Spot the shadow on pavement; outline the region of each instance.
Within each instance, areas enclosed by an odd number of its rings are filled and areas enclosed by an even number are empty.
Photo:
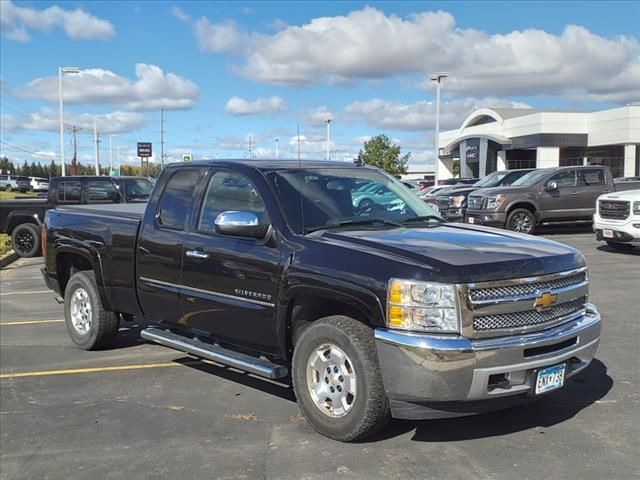
[[[401,435],[415,429],[412,440],[424,442],[450,442],[499,436],[540,427],[550,427],[570,419],[582,410],[605,396],[613,387],[613,380],[607,373],[607,367],[597,359],[583,372],[568,380],[564,388],[531,404],[479,415],[448,419],[414,421],[392,420],[384,430],[366,442],[374,442]]]
[[[592,233],[595,239],[595,233],[593,233],[593,227],[592,223],[561,223],[557,224],[543,225],[536,228],[533,235],[556,235],[577,234]]]
[[[622,255],[640,256],[640,247],[628,246],[620,248],[615,248],[605,244],[598,247],[597,246],[597,250],[613,254]]]

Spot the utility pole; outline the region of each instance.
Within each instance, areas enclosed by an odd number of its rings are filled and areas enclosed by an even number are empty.
[[[76,137],[77,132],[81,131],[82,129],[76,126],[72,126],[67,129],[72,133],[73,151],[73,156],[71,164],[71,175],[73,176],[78,175],[77,156],[77,135]]]
[[[160,130],[161,136],[161,153],[160,157],[161,161],[161,170],[163,169],[164,165],[165,156],[164,153],[164,109],[161,109],[161,132]]]
[[[96,175],[100,176],[99,157],[99,142],[100,144],[99,136],[97,130],[96,116],[93,117],[94,130],[95,152],[95,169]]]
[[[117,159],[118,171],[118,175],[120,176],[122,175],[121,170],[121,164],[120,149],[120,145],[117,145],[116,149],[117,151]]]
[[[326,160],[330,160],[330,124],[332,120],[330,118],[326,120],[327,127],[327,131],[326,150]]]
[[[249,135],[249,144],[248,155],[249,159],[252,159],[252,135]]]
[[[275,158],[278,159],[279,157],[279,147],[278,149],[279,143],[279,139],[277,136],[275,139]]]
[[[448,72],[440,72],[430,76],[430,80],[436,83],[436,108],[434,149],[435,153],[434,185],[437,186],[439,178],[439,166],[440,162],[439,155],[439,150],[440,104],[440,89],[442,80],[448,76]],[[464,161],[461,157],[460,162]]]

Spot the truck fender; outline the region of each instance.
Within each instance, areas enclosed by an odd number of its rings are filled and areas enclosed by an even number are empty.
[[[14,228],[21,224],[25,223],[29,223],[36,224],[39,228],[42,224],[42,221],[39,217],[38,213],[32,212],[19,212],[13,211],[8,214],[2,229],[10,235]]]
[[[507,215],[515,208],[525,208],[530,207],[534,214],[536,219],[540,220],[540,212],[539,208],[537,204],[533,198],[527,197],[527,200],[519,199],[515,200],[510,203],[507,207],[505,211],[506,211]]]

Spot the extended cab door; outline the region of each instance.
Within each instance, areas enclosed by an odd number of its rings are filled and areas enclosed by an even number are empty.
[[[578,173],[578,187],[581,193],[580,217],[591,218],[595,212],[597,198],[604,193],[608,193],[611,189],[606,177],[604,168],[593,167],[589,168],[580,169]],[[610,184],[613,181],[609,179]]]
[[[277,351],[276,331],[275,324],[280,258],[280,250],[276,243],[245,237],[237,237],[216,233],[214,221],[221,212],[230,211],[253,212],[262,224],[272,223],[259,188],[265,189],[264,181],[259,178],[255,182],[243,173],[222,169],[213,169],[208,172],[204,196],[192,222],[192,230],[185,239],[182,262],[182,301],[185,325],[196,334],[207,335],[219,341],[234,344],[269,353]]]
[[[146,319],[152,322],[179,325],[182,320],[182,311],[179,293],[180,289],[181,275],[182,252],[193,203],[199,183],[206,170],[201,167],[184,167],[174,171],[165,184],[161,195],[154,210],[147,209],[143,220],[136,253],[138,294],[141,308]]]

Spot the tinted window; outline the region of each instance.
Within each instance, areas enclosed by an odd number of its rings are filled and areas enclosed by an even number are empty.
[[[163,194],[161,210],[158,220],[160,224],[164,227],[180,230],[184,229],[185,222],[192,202],[193,194],[199,178],[200,171],[193,169],[186,169],[175,173],[168,181]]]
[[[604,185],[605,184],[604,171],[603,169],[583,169],[582,171],[580,184],[583,186]]]
[[[120,195],[111,180],[91,180],[87,182],[87,189],[88,203],[120,203]]]
[[[121,184],[124,188],[125,196],[127,202],[134,202],[139,201],[146,202],[150,196],[153,186],[151,182],[145,179],[124,179]]]
[[[212,177],[209,183],[203,204],[202,205],[198,225],[198,230],[209,231],[214,231],[214,223],[216,216],[222,212],[231,210],[240,211],[247,211],[255,213],[260,221],[265,209],[263,202],[253,184],[248,178],[241,174],[230,172],[217,172]]]
[[[79,203],[81,200],[81,181],[62,181],[58,183],[58,201],[70,203],[71,202]]]
[[[8,179],[8,176],[4,175],[0,175],[0,180],[5,181]]]
[[[568,170],[559,173],[556,175],[550,178],[550,181],[556,181],[558,184],[558,188],[569,187],[576,187],[576,174],[575,170]]]

